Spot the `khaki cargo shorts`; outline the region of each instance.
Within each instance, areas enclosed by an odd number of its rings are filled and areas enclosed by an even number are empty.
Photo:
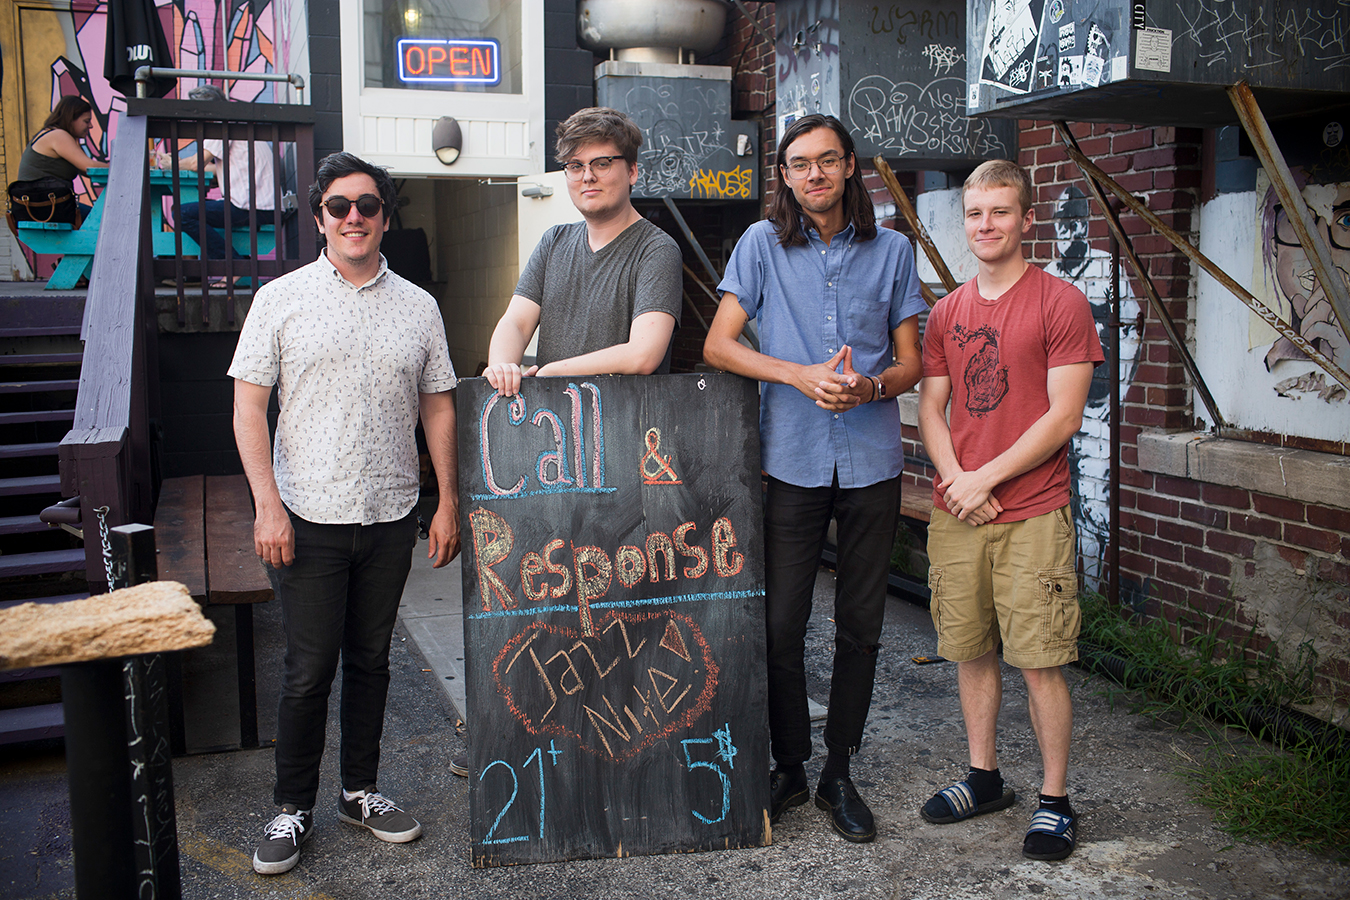
[[[1076,544],[1074,527],[1067,506],[1028,520],[972,526],[935,507],[928,531],[930,610],[938,636],[938,654],[956,661],[974,660],[990,651],[1002,640],[1004,661],[1018,668],[1049,668],[1076,661],[1080,618],[1077,578],[1074,563]]]

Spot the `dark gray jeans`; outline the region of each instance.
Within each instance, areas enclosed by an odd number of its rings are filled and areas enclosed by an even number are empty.
[[[315,805],[324,746],[329,696],[340,657],[342,666],[340,775],[342,787],[352,792],[376,783],[389,675],[390,641],[416,538],[416,512],[396,521],[371,525],[311,523],[291,513],[296,545],[293,565],[267,569],[282,609],[286,646],[275,755],[277,779],[274,791],[274,802],[311,810]]]
[[[765,503],[765,566],[769,720],[772,757],[783,766],[804,762],[812,754],[804,659],[806,629],[811,613],[815,578],[831,517],[837,518],[838,561],[834,610],[835,650],[824,742],[827,749],[851,755],[859,750],[870,706],[886,600],[887,577],[897,521],[900,485],[898,477],[860,488],[841,489],[836,480],[830,487],[804,488],[769,477]]]

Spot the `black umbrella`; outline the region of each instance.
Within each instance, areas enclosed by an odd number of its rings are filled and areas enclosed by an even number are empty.
[[[142,66],[174,68],[175,64],[169,44],[166,38],[153,0],[108,0],[107,13],[104,75],[114,89],[126,96],[136,96],[134,72]],[[151,97],[163,97],[176,87],[177,78],[152,78],[147,84],[147,95]]]

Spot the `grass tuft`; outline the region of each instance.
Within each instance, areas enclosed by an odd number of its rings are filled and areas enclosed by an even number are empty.
[[[1211,748],[1200,758],[1187,757],[1181,773],[1192,786],[1196,800],[1214,811],[1221,827],[1240,840],[1290,843],[1342,861],[1350,861],[1350,742],[1334,731],[1331,739],[1306,728],[1290,726],[1289,706],[1311,700],[1316,653],[1306,644],[1292,663],[1282,664],[1267,654],[1247,655],[1251,632],[1244,641],[1220,640],[1220,621],[1182,647],[1166,620],[1132,618],[1110,608],[1103,596],[1086,592],[1082,597],[1083,625],[1080,640],[1088,668],[1109,672],[1121,684],[1107,687],[1109,700],[1128,699],[1132,711],[1210,737]]]

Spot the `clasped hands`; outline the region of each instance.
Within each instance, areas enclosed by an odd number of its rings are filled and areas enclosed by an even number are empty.
[[[1003,508],[992,492],[992,488],[985,486],[978,472],[966,472],[962,471],[952,477],[939,481],[936,489],[942,493],[943,500],[951,514],[970,525],[977,526],[990,522],[1002,512]]]
[[[851,347],[845,345],[832,357],[824,363],[805,366],[800,369],[796,386],[803,394],[814,400],[817,406],[826,410],[840,412],[849,410],[875,399],[876,387],[871,378],[855,371],[852,366]]]

